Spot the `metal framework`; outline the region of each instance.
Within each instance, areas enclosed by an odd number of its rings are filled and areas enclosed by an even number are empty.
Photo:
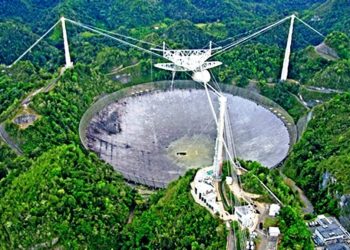
[[[160,69],[176,72],[183,72],[192,71],[187,68],[178,65],[174,63],[157,63],[159,64],[155,64],[154,66]],[[201,67],[193,71],[201,71],[216,67],[221,65],[223,63],[216,61],[212,61],[208,62],[204,62],[201,66]]]
[[[217,127],[217,135],[215,147],[215,153],[213,163],[214,178],[217,180],[221,180],[222,165],[223,161],[224,141],[225,121],[225,117],[227,106],[227,98],[221,93],[217,92],[220,107],[219,110],[219,116],[216,115],[211,99],[208,88],[210,77],[206,77],[205,75],[210,76],[207,70],[221,65],[222,63],[218,61],[207,61],[212,55],[212,50],[222,49],[220,48],[212,49],[212,41],[209,44],[209,49],[190,49],[182,50],[166,49],[165,42],[162,49],[153,49],[151,50],[163,52],[163,57],[172,63],[161,63],[155,64],[155,67],[173,72],[173,79],[176,72],[185,72],[190,71],[196,73],[204,73],[197,75],[200,77],[193,77],[193,79],[204,84],[208,99]]]
[[[166,70],[170,71],[181,72],[190,71],[195,72],[199,72],[213,68],[218,66],[222,64],[222,63],[218,61],[214,61],[208,62],[207,61],[212,55],[212,51],[220,48],[212,49],[212,41],[209,44],[209,49],[188,49],[184,50],[170,49],[166,49],[165,42],[162,49],[152,48],[152,50],[162,52],[163,54],[163,58],[171,62],[172,63],[161,63],[155,64],[155,67]]]

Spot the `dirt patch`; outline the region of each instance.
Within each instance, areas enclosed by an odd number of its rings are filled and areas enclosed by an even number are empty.
[[[24,107],[15,117],[13,120],[13,123],[17,124],[20,128],[21,129],[25,129],[31,125],[37,120],[41,117],[33,110],[27,107]]]

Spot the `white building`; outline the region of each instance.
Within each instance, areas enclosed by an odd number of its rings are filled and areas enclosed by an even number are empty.
[[[226,182],[228,185],[232,185],[233,181],[233,178],[229,176],[226,177]]]
[[[271,204],[269,210],[269,216],[274,217],[278,214],[281,208],[280,205],[276,204]]]
[[[269,227],[268,232],[269,230],[269,236],[272,237],[278,237],[280,234],[280,229],[277,227]]]
[[[194,192],[201,202],[215,214],[215,213],[219,213],[220,209],[219,210],[219,205],[217,202],[217,197],[213,183],[212,172],[213,171],[207,171],[204,169],[200,169],[197,173],[194,180]]]
[[[252,206],[248,205],[249,206],[239,206],[235,207],[235,215],[238,221],[242,226],[242,227],[249,228],[253,226],[254,224],[254,222],[255,214],[253,209]]]

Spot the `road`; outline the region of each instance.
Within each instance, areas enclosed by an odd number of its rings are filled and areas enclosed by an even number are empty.
[[[22,155],[23,153],[22,151],[17,144],[13,142],[9,135],[7,133],[4,128],[4,124],[0,124],[0,138],[11,148],[12,148],[17,155]]]
[[[38,89],[31,93],[21,102],[22,106],[28,106],[33,98],[35,96],[40,93],[44,92],[46,93],[53,89],[53,88],[56,84],[65,71],[63,67],[60,71],[60,73],[57,78],[56,78],[52,80],[44,87]]]
[[[39,93],[42,92],[43,88],[39,88],[41,89],[38,89],[31,93],[21,102],[22,106],[28,106],[33,97]]]
[[[298,101],[308,110],[310,109],[308,106],[307,102],[305,102],[305,101],[300,93],[299,92],[297,96],[293,94]]]
[[[61,67],[60,73],[57,78],[54,79],[50,81],[48,85],[45,87],[40,88],[31,93],[27,96],[25,97],[21,103],[21,105],[25,108],[29,105],[33,97],[38,94],[42,92],[49,92],[55,85],[63,74],[65,70],[64,66],[62,69]],[[0,124],[0,139],[2,139],[8,146],[14,150],[17,155],[21,155],[24,153],[23,152],[20,148],[10,137],[7,133],[4,127],[4,124]]]
[[[229,233],[227,237],[227,244],[226,249],[229,250],[235,250],[237,249],[236,245],[236,241],[235,237],[231,228],[230,227]]]
[[[293,191],[297,191],[302,202],[304,204],[303,211],[306,215],[308,213],[312,213],[314,212],[314,208],[312,204],[309,199],[308,199],[304,193],[295,183],[295,182],[286,176],[280,171],[281,175],[284,179],[289,185],[292,189]]]
[[[345,92],[340,90],[327,88],[321,87],[309,86],[305,86],[306,89],[310,91],[322,93],[328,94],[333,93],[343,93]]]

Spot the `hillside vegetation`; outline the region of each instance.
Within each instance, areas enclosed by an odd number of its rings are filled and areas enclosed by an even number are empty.
[[[343,59],[345,60],[341,60],[334,64],[329,66],[325,69],[316,73],[314,77],[309,81],[307,85],[323,87],[333,89],[343,90],[347,91],[350,90],[350,60],[348,59]]]
[[[152,196],[148,203],[139,198],[135,193],[110,166],[104,164],[93,154],[86,155],[79,147],[72,145],[64,145],[52,149],[42,155],[32,162],[30,167],[16,178],[13,182],[1,187],[2,195],[0,202],[0,248],[11,249],[37,247],[57,247],[67,249],[85,248],[94,249],[185,249],[225,249],[226,243],[226,230],[224,224],[214,217],[204,208],[195,203],[190,193],[190,183],[193,179],[196,170],[189,171],[186,175],[170,185],[166,190],[159,191]],[[133,213],[134,206],[138,206]]]
[[[314,114],[313,118],[310,122],[306,131],[300,141],[294,147],[286,163],[284,170],[287,175],[293,179],[302,187],[306,194],[313,202],[316,206],[315,207],[319,213],[327,213],[336,214],[339,212],[336,200],[339,194],[350,193],[350,175],[349,162],[350,144],[348,139],[350,134],[350,122],[349,118],[350,110],[350,94],[344,94],[338,96],[321,106],[316,108]],[[337,180],[336,182],[328,181],[327,185],[321,185],[324,175],[327,171]]]
[[[13,62],[28,48],[40,37],[32,32],[29,28],[22,24],[12,21],[8,21],[4,22],[0,22],[0,43],[2,47],[0,50],[0,64],[9,64]],[[30,53],[26,58],[35,64],[41,65],[42,66],[49,63],[51,64],[55,64],[61,60],[63,56],[58,49],[52,46],[45,40],[39,44],[37,48]]]
[[[31,107],[42,116],[36,123],[24,130],[20,129],[17,125],[9,121],[6,125],[7,130],[20,145],[26,155],[33,156],[38,156],[53,147],[63,144],[68,144],[74,142],[78,144],[80,142],[78,129],[81,116],[93,101],[95,97],[103,94],[112,92],[120,89],[120,85],[114,83],[95,71],[85,65],[76,65],[74,70],[66,72],[53,91],[49,93],[43,93],[36,96],[32,102]]]
[[[219,219],[212,216],[206,209],[195,203],[190,192],[190,184],[194,177],[196,170],[190,170],[187,174],[175,182],[170,184],[167,189],[158,193],[151,201],[147,210],[142,213],[140,211],[136,212],[132,223],[125,227],[124,234],[124,243],[120,245],[122,249],[218,249],[226,249],[226,231],[225,226]]]
[[[330,63],[324,68],[316,73],[307,83],[307,85],[317,86],[341,90],[350,90],[350,38],[346,34],[338,32],[333,32],[326,37],[325,42],[328,46],[334,49],[340,58],[340,59],[334,62]]]
[[[88,0],[21,0],[1,1],[0,17],[0,121],[14,141],[24,151],[22,156],[15,155],[6,144],[0,142],[0,249],[39,249],[44,248],[67,249],[225,249],[227,232],[223,223],[205,209],[194,202],[189,191],[189,185],[195,173],[194,169],[165,189],[158,191],[148,200],[141,197],[109,166],[101,162],[95,154],[87,152],[81,148],[78,129],[81,117],[90,105],[102,96],[133,84],[157,80],[170,79],[171,73],[155,69],[152,65],[163,61],[67,23],[70,47],[74,68],[66,71],[49,92],[38,93],[28,107],[39,116],[35,123],[24,130],[12,122],[13,118],[23,110],[21,102],[28,94],[47,85],[57,78],[59,69],[64,64],[61,28],[59,26],[19,63],[11,68],[5,67],[18,57],[62,15],[95,26],[127,35],[159,45],[164,41],[172,48],[203,48],[211,39],[217,47],[237,40],[252,30],[296,12],[325,34],[339,30],[328,35],[323,42],[337,52],[340,60],[328,60],[320,55],[312,45],[322,42],[322,38],[314,36],[309,30],[297,26],[293,42],[290,78],[296,81],[279,82],[288,26],[288,22],[261,37],[215,58],[224,64],[212,72],[221,82],[250,88],[274,100],[289,112],[296,122],[307,110],[299,99],[298,93],[306,93],[307,99],[318,98],[331,101],[315,108],[314,115],[304,135],[294,147],[282,170],[301,187],[314,204],[317,213],[342,214],[338,204],[340,195],[350,193],[350,141],[350,94],[340,95],[308,92],[307,87],[318,86],[346,91],[350,91],[350,47],[349,38],[350,0],[298,0],[292,1],[244,0],[161,0],[157,1],[125,0],[92,1]],[[249,177],[257,176],[277,194],[287,205],[281,212],[279,225],[283,234],[280,244],[282,249],[311,249],[310,235],[302,219],[296,194],[284,182],[277,170],[269,171],[260,167],[253,168],[244,181],[247,189],[259,190],[260,184]],[[116,76],[130,73],[130,81],[126,84],[119,81]],[[177,74],[180,79],[190,79],[189,75]],[[228,40],[219,41],[234,36]]]
[[[9,249],[28,248],[32,247],[37,248],[38,244],[44,244],[47,248],[54,244],[68,249],[75,249],[79,247],[89,246],[90,248],[109,249],[111,245],[115,245],[121,240],[118,236],[126,223],[136,194],[126,185],[121,177],[111,167],[101,163],[94,155],[86,156],[78,147],[71,145],[58,147],[47,152],[34,161],[30,169],[22,174],[8,186],[4,187],[6,191],[0,200],[0,248]]]
[[[306,12],[309,20],[312,25],[318,28],[322,31],[340,31],[350,35],[350,0],[326,0],[321,4],[307,11]]]
[[[178,20],[188,19],[193,22],[214,22],[218,20],[229,20],[233,25],[236,20],[255,21],[260,21],[267,17],[274,15],[282,15],[286,12],[303,10],[315,3],[321,3],[325,0],[314,0],[310,1],[298,0],[292,2],[278,1],[269,2],[265,1],[249,0],[250,1],[232,0],[227,1],[223,0],[214,1],[192,0],[170,0],[150,1],[132,0],[134,1],[116,0],[100,1],[78,0],[80,1],[66,0],[61,1],[55,0],[44,1],[32,0],[15,0],[10,2],[4,1],[2,7],[7,10],[0,14],[0,20],[11,18],[24,22],[29,22],[34,28],[34,23],[39,23],[39,27],[45,23],[50,17],[55,16],[57,17],[62,14],[80,19],[87,18],[94,24],[100,23],[109,28],[115,28],[122,25],[131,27],[134,26],[144,26],[149,25],[167,18]]]

